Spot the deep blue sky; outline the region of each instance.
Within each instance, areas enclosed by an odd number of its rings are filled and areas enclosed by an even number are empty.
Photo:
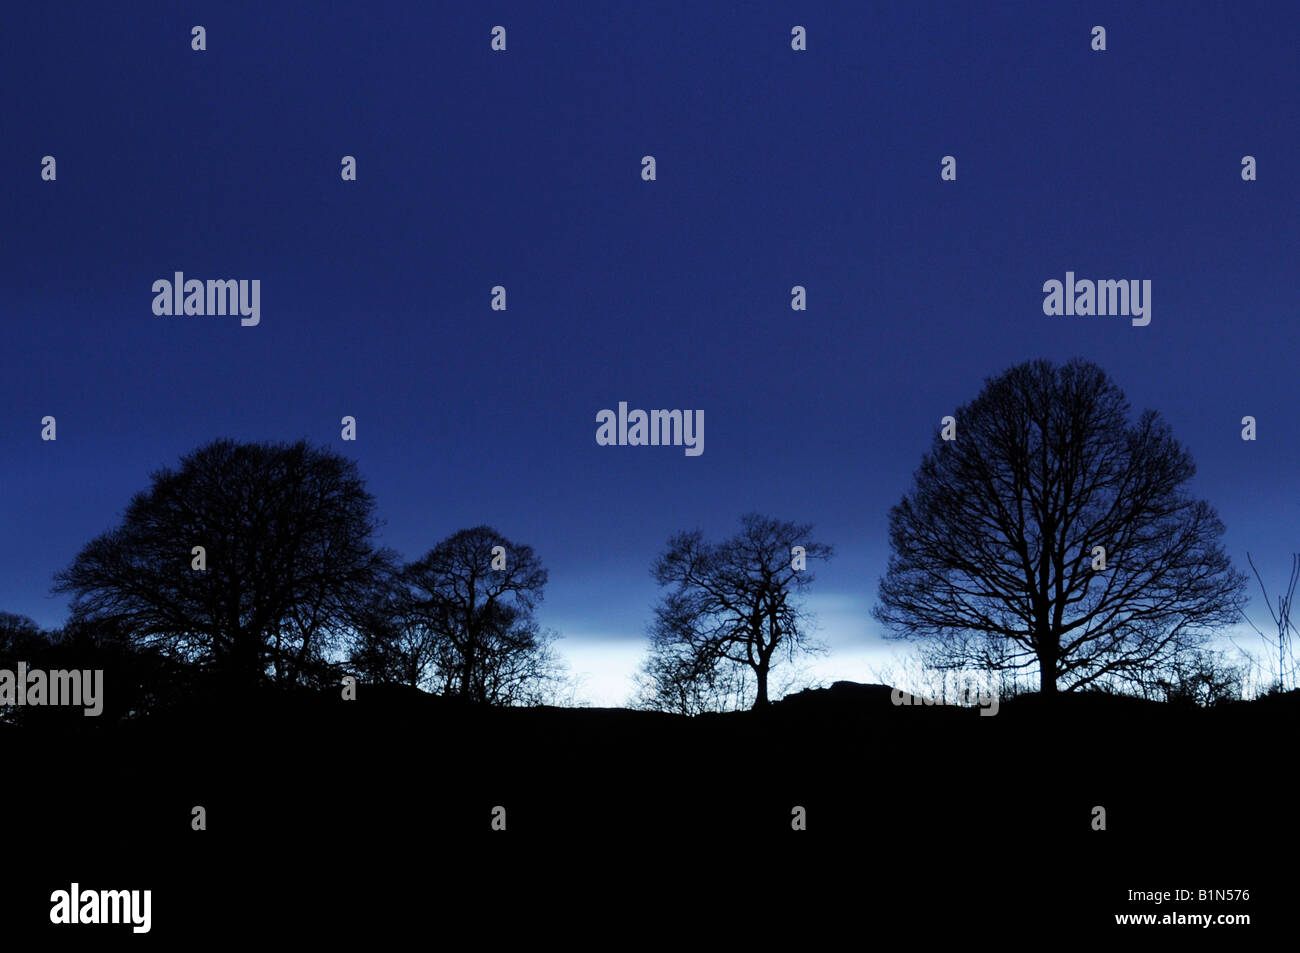
[[[314,440],[355,457],[387,523],[382,541],[412,559],[455,530],[484,522],[536,548],[552,573],[540,620],[566,636],[561,645],[595,701],[621,702],[657,593],[647,568],[673,531],[732,532],[747,509],[811,523],[839,554],[813,587],[832,655],[818,673],[865,680],[883,644],[868,613],[887,556],[886,521],[943,416],[976,395],[985,377],[1031,357],[1098,361],[1139,408],[1159,409],[1200,465],[1194,489],[1218,507],[1240,566],[1249,548],[1279,584],[1299,540],[1296,284],[1300,229],[1300,7],[1294,4],[948,3],[549,4],[234,4],[30,5],[3,15],[0,279],[4,356],[0,385],[0,608],[61,624],[67,601],[49,596],[51,577],[93,536],[111,527],[150,472],[211,438]],[[244,329],[234,317],[155,317],[150,284],[179,270],[189,277],[262,279],[262,324]],[[1080,277],[1151,279],[1152,324],[1136,329],[1123,317],[1045,317],[1041,284],[1070,270]],[[705,452],[595,445],[595,413],[623,399],[633,407],[704,409]],[[957,157],[958,181],[940,182],[940,156]],[[507,27],[509,51],[490,52],[490,28]],[[808,287],[808,312],[789,309],[792,285]],[[1259,441],[1240,440],[1242,415],[1258,417]],[[340,157],[357,156],[358,181],[340,181]],[[43,415],[58,417],[58,442],[39,440]],[[342,415],[358,418],[358,442],[340,441]],[[1259,181],[1241,181],[1240,158],[1257,156]],[[509,311],[490,311],[489,290],[507,287]],[[808,28],[808,51],[790,50],[792,25]],[[190,51],[192,25],[206,26],[208,51]],[[1093,25],[1107,27],[1107,52],[1089,49]],[[644,154],[658,158],[658,181],[640,180]],[[45,154],[57,158],[57,182],[39,179]]]

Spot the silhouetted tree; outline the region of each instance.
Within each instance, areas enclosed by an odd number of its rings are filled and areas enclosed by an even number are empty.
[[[74,621],[60,629],[43,630],[28,618],[0,612],[0,669],[15,673],[19,662],[26,664],[28,671],[36,669],[49,673],[67,671],[102,672],[101,693],[96,701],[100,712],[92,719],[85,721],[84,706],[0,707],[0,721],[48,727],[58,724],[75,728],[96,728],[121,719],[137,715],[175,699],[186,688],[182,673],[151,649],[136,649],[118,625]]]
[[[742,519],[742,531],[717,545],[705,542],[700,531],[676,534],[651,570],[660,586],[675,586],[656,607],[651,632],[651,651],[643,669],[649,706],[689,712],[748,688],[744,679],[752,675],[755,709],[768,704],[769,674],[779,660],[792,660],[797,653],[821,650],[808,633],[807,616],[795,599],[814,580],[806,561],[830,558],[832,547],[809,539],[813,527],[747,513]],[[791,550],[803,546],[801,558]]]
[[[1154,678],[1151,686],[1166,702],[1187,706],[1210,707],[1242,699],[1246,673],[1243,667],[1234,663],[1222,652],[1206,648],[1184,653],[1174,660],[1169,667]]]
[[[49,647],[49,637],[34,620],[26,616],[7,612],[0,612],[0,669],[16,673],[18,662],[26,662],[40,667]],[[0,723],[23,723],[25,713],[16,706],[0,705]]]
[[[1296,628],[1290,617],[1297,584],[1300,580],[1300,554],[1293,554],[1289,577],[1285,590],[1278,595],[1276,612],[1273,607],[1267,588],[1251,556],[1248,552],[1247,559],[1258,582],[1277,635],[1275,640],[1261,631],[1243,610],[1242,616],[1271,650],[1264,668],[1269,673],[1278,691],[1284,692],[1296,685],[1296,668],[1293,645]],[[1272,662],[1273,654],[1277,659],[1276,668]]]
[[[35,621],[26,616],[8,612],[0,612],[0,658],[19,655],[33,645],[38,644],[46,638],[45,633]]]
[[[1019,365],[988,381],[976,400],[956,411],[956,439],[946,442],[939,433],[916,474],[914,488],[889,512],[891,555],[874,614],[896,638],[923,639],[943,666],[1011,670],[1038,669],[1043,694],[1114,681],[1140,683],[1204,641],[1208,629],[1232,623],[1244,599],[1244,576],[1233,569],[1218,540],[1225,529],[1212,508],[1182,490],[1196,468],[1155,412],[1146,411],[1130,424],[1127,398],[1097,365],[1077,359],[1059,367],[1040,359]],[[1104,547],[1105,568],[1095,561]]]
[[[531,547],[511,542],[491,527],[481,526],[456,532],[402,571],[399,582],[400,593],[395,603],[396,619],[372,647],[372,657],[387,655],[389,670],[401,673],[401,681],[468,700],[490,704],[535,703],[545,696],[549,686],[561,678],[561,666],[551,646],[555,636],[540,629],[532,614],[542,599],[547,573]]]
[[[370,603],[358,608],[355,632],[347,664],[348,670],[366,682],[381,684],[399,684],[422,689],[431,689],[432,639],[428,632],[419,626],[405,623],[401,605],[403,594],[398,581],[391,588],[376,590]]]
[[[753,670],[747,665],[720,658],[711,665],[703,665],[700,654],[652,651],[636,676],[637,692],[632,702],[634,708],[690,715],[752,707]]]
[[[152,486],[131,499],[120,527],[93,540],[57,578],[56,591],[73,592],[73,621],[119,624],[138,645],[157,646],[172,658],[213,670],[243,689],[270,677],[282,682],[314,681],[328,670],[325,660],[355,623],[354,606],[361,604],[391,565],[391,555],[372,546],[374,503],[352,461],[300,441],[292,445],[241,443],[220,439],[185,455],[177,471],[165,468],[152,475]],[[193,547],[205,547],[206,569],[193,569]]]

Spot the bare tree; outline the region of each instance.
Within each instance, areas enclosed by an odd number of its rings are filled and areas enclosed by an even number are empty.
[[[547,699],[563,677],[563,667],[553,649],[554,634],[539,628],[532,614],[542,599],[547,573],[531,546],[511,542],[489,526],[480,526],[455,533],[401,572],[396,627],[398,655],[411,682],[438,692],[488,704],[534,704]]]
[[[914,488],[889,512],[891,555],[873,614],[895,638],[922,639],[942,665],[1016,671],[1037,669],[1043,694],[1129,680],[1137,684],[1203,642],[1209,630],[1233,622],[1243,602],[1245,577],[1233,569],[1219,542],[1224,527],[1211,507],[1183,491],[1196,468],[1155,412],[1146,411],[1130,424],[1128,402],[1117,386],[1094,364],[1076,359],[1060,367],[1041,360],[1019,365],[987,382],[977,399],[956,411],[956,440],[938,435],[916,474]]]
[[[1231,661],[1223,652],[1204,647],[1187,653],[1174,660],[1169,668],[1152,679],[1150,686],[1162,700],[1177,704],[1211,707],[1227,702],[1242,699],[1245,682],[1245,668]],[[1147,690],[1146,694],[1149,698],[1153,692]]]
[[[378,684],[399,684],[427,691],[435,691],[433,666],[435,661],[436,639],[432,632],[405,617],[405,594],[398,574],[385,586],[376,588],[369,601],[357,609],[355,633],[347,663],[348,670],[365,681]]]
[[[332,452],[305,444],[257,444],[218,440],[187,454],[176,471],[165,468],[152,475],[152,487],[131,499],[121,526],[92,541],[56,579],[55,591],[72,592],[73,621],[117,624],[141,645],[159,646],[169,657],[217,671],[243,689],[270,678],[285,682],[312,680],[353,622],[353,610],[388,569],[392,555],[373,546],[373,502],[352,462]]]
[[[830,558],[832,547],[809,539],[813,527],[747,513],[739,535],[717,544],[706,543],[700,531],[677,534],[651,570],[660,586],[674,586],[657,607],[651,630],[651,651],[643,670],[647,705],[689,712],[722,704],[753,687],[755,709],[769,703],[769,676],[776,662],[821,649],[810,637],[807,614],[795,599],[814,581],[806,561]]]
[[[736,710],[751,707],[754,687],[753,670],[749,666],[726,659],[717,659],[712,666],[699,666],[700,657],[664,651],[651,652],[636,675],[637,691],[631,707],[646,710],[663,711],[687,715]]]
[[[0,611],[0,659],[6,659],[11,656],[16,657],[31,646],[40,644],[46,639],[46,635],[39,625],[27,616],[8,612]]]
[[[0,670],[16,670],[17,662],[40,663],[36,660],[41,658],[50,642],[50,637],[35,621],[24,615],[0,611]],[[24,712],[7,704],[0,704],[0,724],[21,723]]]
[[[1300,579],[1300,554],[1293,554],[1291,570],[1284,594],[1279,594],[1275,612],[1263,579],[1248,552],[1248,561],[1259,585],[1276,632],[1276,639],[1267,635],[1258,628],[1243,611],[1242,616],[1270,649],[1269,673],[1278,691],[1285,691],[1296,686],[1296,667],[1292,639],[1297,630],[1290,616],[1295,589]],[[1277,666],[1273,666],[1271,656],[1276,654]]]

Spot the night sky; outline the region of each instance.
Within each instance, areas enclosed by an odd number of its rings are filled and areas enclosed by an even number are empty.
[[[698,527],[713,539],[734,532],[746,510],[812,524],[838,554],[818,575],[811,603],[832,651],[812,675],[865,681],[895,650],[868,615],[887,556],[886,521],[944,416],[975,397],[986,378],[1029,358],[1096,360],[1140,409],[1158,409],[1200,467],[1191,489],[1217,507],[1239,569],[1250,550],[1276,589],[1300,543],[1296,277],[1300,245],[1300,7],[1294,4],[897,3],[549,4],[35,4],[3,13],[0,295],[4,342],[0,394],[0,608],[54,627],[66,620],[67,598],[50,596],[52,577],[94,536],[112,527],[151,472],[211,439],[310,440],[355,458],[386,524],[380,541],[412,560],[456,530],[484,523],[537,550],[551,576],[537,619],[564,636],[558,646],[594,704],[624,703],[658,593],[648,569],[673,532]],[[152,282],[178,271],[194,278],[261,279],[261,324],[242,328],[238,317],[154,315]],[[1121,317],[1044,315],[1042,284],[1066,275],[1152,281],[1151,324],[1140,329]],[[623,401],[633,408],[703,409],[706,448],[597,446],[596,413]],[[1241,440],[1241,417],[1257,417],[1258,441]],[[357,418],[357,442],[340,440],[342,416]],[[942,156],[957,158],[957,181],[940,181]],[[58,441],[40,440],[43,416],[57,417]],[[357,157],[357,181],[340,179],[342,156]],[[790,309],[792,286],[807,287],[807,311]],[[657,181],[641,180],[641,156],[657,158]],[[507,27],[507,52],[489,49],[495,25]],[[1092,26],[1107,28],[1107,51],[1090,49]],[[1241,180],[1244,155],[1257,157],[1258,181]],[[190,49],[193,25],[207,28],[207,51]],[[56,157],[57,181],[41,181],[42,156]],[[794,25],[807,27],[808,50],[790,49]],[[490,309],[494,285],[507,288],[507,311]],[[1252,579],[1252,618],[1268,618]]]

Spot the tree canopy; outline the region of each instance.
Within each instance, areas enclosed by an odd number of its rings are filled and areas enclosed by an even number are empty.
[[[955,440],[938,434],[916,473],[914,486],[889,514],[891,554],[874,613],[894,637],[923,640],[933,662],[944,667],[1011,671],[1038,670],[1043,693],[1110,683],[1142,683],[1203,642],[1210,629],[1233,622],[1244,599],[1245,576],[1234,570],[1219,541],[1225,529],[1212,507],[1186,491],[1196,467],[1156,412],[1146,411],[1131,421],[1127,398],[1097,365],[1077,359],[1060,366],[1036,359],[988,380],[978,397],[957,411]]]
[[[352,461],[302,442],[285,445],[217,440],[185,455],[177,469],[163,468],[152,475],[150,488],[132,497],[120,526],[92,540],[56,579],[55,591],[71,592],[73,621],[119,624],[137,644],[159,647],[170,657],[213,671],[246,688],[270,678],[285,683],[318,681],[330,674],[329,653],[355,620],[355,607],[363,604],[391,566],[391,554],[374,547],[374,503]]]
[[[659,585],[672,588],[656,608],[651,630],[651,652],[642,670],[647,706],[687,712],[723,706],[753,685],[753,708],[769,703],[769,676],[777,663],[793,660],[801,652],[819,652],[820,646],[811,638],[808,615],[797,599],[815,578],[806,562],[831,557],[831,546],[811,540],[812,527],[750,513],[741,518],[741,532],[719,543],[708,543],[700,531],[677,533],[651,569]]]

